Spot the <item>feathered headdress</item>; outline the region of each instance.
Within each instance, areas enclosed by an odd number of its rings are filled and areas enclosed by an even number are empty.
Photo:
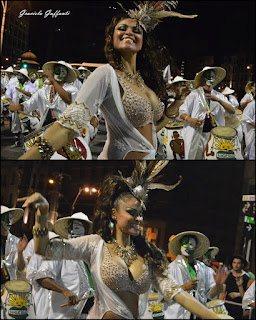
[[[167,185],[160,183],[156,183],[158,173],[168,164],[169,160],[154,160],[150,162],[147,167],[146,161],[138,161],[138,159],[135,163],[135,167],[130,177],[126,178],[123,177],[121,172],[119,170],[119,173],[129,187],[131,192],[141,203],[145,210],[145,204],[144,204],[148,197],[148,191],[155,189],[161,189],[167,191],[171,191],[182,182],[182,178],[180,175],[180,179],[175,185]]]
[[[197,17],[197,15],[184,15],[180,13],[171,10],[172,6],[174,9],[177,7],[178,1],[139,1],[138,3],[134,1],[135,6],[136,5],[137,9],[131,9],[127,11],[122,5],[122,4],[118,2],[122,9],[133,19],[137,20],[141,27],[147,32],[152,31],[163,18],[170,17],[189,18],[191,19]]]

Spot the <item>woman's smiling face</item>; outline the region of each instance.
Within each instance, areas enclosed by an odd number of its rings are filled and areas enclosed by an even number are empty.
[[[132,197],[124,197],[123,199],[119,199],[118,201],[118,205],[116,209],[113,209],[112,218],[112,219],[116,221],[116,228],[120,229],[123,233],[133,236],[138,236],[140,233],[140,227],[143,220],[142,213],[142,207],[140,203],[135,197],[131,196]]]
[[[121,54],[127,52],[136,53],[141,50],[143,42],[143,30],[138,24],[136,20],[129,18],[128,18],[120,21],[119,21],[114,30],[113,39],[113,44],[114,48],[120,52]]]

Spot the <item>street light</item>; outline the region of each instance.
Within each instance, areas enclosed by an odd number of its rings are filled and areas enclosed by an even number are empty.
[[[91,188],[87,187],[83,188],[79,187],[79,190],[74,201],[72,205],[71,211],[71,215],[72,215],[75,208],[75,205],[79,197],[82,192],[83,191],[90,194],[91,196],[93,192],[94,193],[97,193],[98,191],[97,189],[93,187]]]

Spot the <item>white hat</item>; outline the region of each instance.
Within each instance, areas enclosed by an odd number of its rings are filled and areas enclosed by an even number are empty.
[[[196,249],[195,249],[193,257],[197,258],[203,255],[209,249],[210,243],[209,239],[203,234],[199,232],[195,231],[186,231],[178,234],[174,237],[172,239],[168,244],[168,248],[170,252],[171,253],[175,256],[179,255],[181,252],[181,239],[185,236],[195,236],[197,239]]]
[[[42,66],[43,71],[48,71],[52,73],[53,75],[54,71],[54,65],[58,64],[62,65],[66,67],[68,72],[67,77],[65,81],[66,83],[70,83],[74,82],[77,78],[76,72],[74,71],[72,66],[68,63],[64,61],[50,61],[46,63]]]
[[[59,237],[59,235],[51,231],[49,231],[49,239],[51,239]]]
[[[212,247],[209,247],[207,251],[210,251],[211,255],[211,258],[214,258],[219,252],[219,248],[214,246],[210,246]]]
[[[2,71],[13,73],[14,71],[12,66],[9,67],[5,70]]]
[[[231,94],[235,92],[235,90],[228,88],[230,87],[225,87],[225,89],[221,92],[223,95],[227,95]]]
[[[173,84],[179,82],[183,82],[188,81],[190,80],[187,80],[180,76],[176,76],[172,81],[170,79],[168,82],[169,84]]]
[[[88,69],[82,66],[81,66],[77,69],[80,70],[88,70]]]
[[[72,216],[61,218],[55,221],[55,222],[53,225],[53,230],[62,237],[64,238],[68,238],[68,224],[69,220],[80,220],[84,221],[90,225],[90,226],[93,224],[92,221],[90,221],[87,215],[82,212],[77,212],[76,214],[75,212]]]
[[[19,220],[23,215],[24,214],[24,210],[20,208],[9,208],[5,206],[1,205],[1,215],[8,212],[9,214],[9,220],[11,224],[13,224]]]
[[[203,85],[201,81],[202,81],[202,77],[204,72],[208,70],[213,70],[215,73],[215,80],[213,84],[213,88],[214,87],[224,79],[226,75],[226,70],[220,67],[212,67],[206,66],[208,67],[204,67],[201,71],[196,74],[194,81],[194,88],[198,88],[199,86]]]
[[[28,72],[26,68],[21,68],[20,70],[16,70],[17,73],[20,73],[27,77],[28,80],[29,78]]]

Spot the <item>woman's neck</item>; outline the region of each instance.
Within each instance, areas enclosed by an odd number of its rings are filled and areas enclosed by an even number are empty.
[[[124,57],[122,56],[121,58],[124,69],[124,71],[125,71],[132,74],[136,74],[136,55],[132,54],[134,55],[128,55]]]
[[[117,230],[116,233],[115,239],[118,244],[122,247],[124,247],[124,248],[128,246],[128,247],[131,246],[131,239],[130,235],[126,234],[124,234],[121,230]]]

